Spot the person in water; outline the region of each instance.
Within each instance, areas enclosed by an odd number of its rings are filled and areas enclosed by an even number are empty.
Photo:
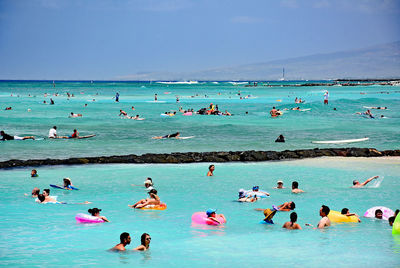
[[[396,209],[394,216],[389,217],[388,220],[390,226],[393,226],[393,224],[400,210],[398,209]]]
[[[36,198],[37,198],[40,193],[40,189],[36,187],[32,190],[31,195],[31,197]]]
[[[278,211],[289,211],[294,210],[296,206],[294,202],[292,201],[290,202],[286,202],[281,205],[277,206],[273,206],[273,210]],[[265,211],[265,209],[261,208],[257,208],[254,210],[259,211]]]
[[[296,181],[292,182],[292,193],[297,193],[295,194],[299,193],[303,193],[304,191],[300,189],[298,189],[298,183],[299,182]]]
[[[69,117],[82,117],[82,114],[76,114],[72,112],[71,112]]]
[[[120,239],[120,243],[115,246],[114,247],[109,250],[111,251],[125,251],[126,249],[125,247],[130,244],[131,240],[130,234],[126,232],[122,233],[121,232]]]
[[[275,107],[274,107],[270,110],[270,114],[273,118],[274,117],[278,116],[277,111]]]
[[[258,200],[258,199],[256,195],[252,196],[251,195],[247,196],[246,193],[247,192],[243,189],[240,189],[239,192],[239,196],[238,201],[241,202],[254,202]]]
[[[321,209],[320,207],[320,212],[319,212],[321,217],[322,217],[317,226],[318,229],[322,229],[326,227],[329,227],[331,224],[330,219],[329,221],[328,215],[330,211],[329,207],[324,205],[322,205]]]
[[[45,204],[46,203],[55,203],[64,204],[61,202],[59,202],[55,199],[49,196],[45,196],[44,194],[39,194],[37,197],[39,201],[39,203]]]
[[[207,176],[213,176],[213,173],[215,169],[215,165],[210,165],[208,169]]]
[[[276,214],[276,210],[267,208],[268,209],[263,210],[263,213],[265,217],[263,220],[265,222],[270,224],[274,224],[273,220],[272,220],[275,214]]]
[[[125,111],[121,110],[120,111],[119,117],[120,116],[122,115],[127,117],[128,115]]]
[[[31,177],[37,177],[40,175],[37,174],[37,170],[35,169],[34,168],[31,172]]]
[[[284,189],[285,187],[283,185],[283,181],[282,180],[278,180],[277,182],[277,186],[273,188],[276,189]]]
[[[208,218],[209,219],[219,224],[223,223],[219,221],[218,222],[217,217],[219,217],[223,218],[224,222],[226,222],[226,219],[224,215],[222,214],[216,214],[216,210],[214,209],[208,209],[206,212],[206,214]]]
[[[300,230],[302,229],[299,224],[296,223],[297,219],[297,214],[296,212],[292,212],[290,215],[290,221],[285,223],[282,227],[283,228],[290,229],[288,230],[300,229]]]
[[[374,215],[375,213],[375,218],[378,219],[383,219],[383,213],[381,209],[376,209]]]
[[[74,129],[72,134],[69,136],[67,137],[72,138],[78,138],[79,136],[79,131],[78,133],[77,129]]]
[[[280,135],[279,136],[275,141],[276,142],[280,142],[284,143],[285,141],[285,139],[283,135],[282,134]]]
[[[142,208],[149,205],[155,205],[153,206],[160,205],[161,203],[160,198],[158,197],[156,189],[151,189],[148,193],[150,197],[150,198],[140,200],[133,205],[128,205],[129,207],[134,208]]]
[[[151,138],[153,139],[161,139],[174,138],[179,139],[180,133],[181,132],[177,132],[175,133],[163,136],[157,136]]]
[[[18,136],[12,136],[8,134],[7,134],[2,130],[1,132],[0,130],[0,134],[2,137],[0,140],[4,141],[9,140],[22,140],[31,139],[35,140],[35,137],[33,136],[26,136],[22,137]]]
[[[356,216],[358,218],[358,222],[361,222],[361,220],[360,220],[358,215],[354,213],[350,213],[348,208],[344,208],[341,210],[341,214],[347,216]]]
[[[376,179],[380,177],[378,176],[374,176],[361,183],[357,180],[353,180],[353,184],[352,188],[359,188],[363,187],[374,179]]]
[[[71,181],[70,178],[66,177],[68,178],[64,178],[63,181],[63,187],[66,189],[70,190],[73,188],[70,186],[73,186]]]
[[[141,251],[145,251],[148,250],[150,246],[151,238],[149,234],[145,233],[144,232],[141,236],[141,245],[140,245],[133,250]]]
[[[115,96],[115,101],[118,102],[119,102],[119,96],[121,95],[117,92]]]
[[[106,222],[110,222],[109,221],[105,216],[100,216],[100,213],[101,209],[95,208],[91,209],[88,209],[88,212],[93,216],[103,220]]]
[[[271,195],[267,192],[261,191],[259,191],[259,186],[253,186],[252,191],[255,193],[259,193],[267,195],[265,196],[269,196]]]

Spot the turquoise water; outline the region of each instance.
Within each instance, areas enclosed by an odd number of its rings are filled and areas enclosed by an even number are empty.
[[[81,135],[96,134],[95,138],[83,140],[43,140],[9,141],[0,143],[1,152],[0,161],[15,159],[65,158],[70,157],[193,151],[273,150],[316,148],[311,140],[336,140],[369,137],[369,141],[349,145],[360,147],[374,147],[378,149],[394,149],[400,147],[400,117],[398,113],[400,109],[400,87],[393,86],[319,87],[246,87],[242,84],[236,85],[225,82],[214,83],[182,84],[96,82],[56,82],[56,87],[50,82],[4,82],[0,83],[0,126],[6,133],[14,135],[32,135],[44,139],[53,125],[57,125],[58,135],[70,135],[75,127]],[[183,116],[179,113],[173,117],[163,118],[159,114],[169,111],[192,108],[198,110],[203,107],[208,107],[211,103],[218,104],[220,111],[229,110],[235,116]],[[388,118],[378,119],[369,119],[353,114],[367,110],[362,106],[387,106],[389,111],[371,110],[378,116],[382,114]],[[311,108],[310,112],[288,111],[280,118],[271,118],[268,113],[272,106],[282,109],[298,106],[304,109]],[[187,140],[152,140],[151,137],[169,134],[180,130],[182,136],[196,136]],[[143,121],[123,120],[118,116],[120,108],[132,115],[138,114],[147,119]],[[330,92],[330,104],[323,106],[322,101],[325,88]],[[286,137],[287,143],[277,144],[273,141],[281,134]],[[67,118],[71,112],[84,114],[82,118]],[[295,96],[306,100],[306,104],[294,104]],[[116,103],[113,98],[116,92],[120,92],[120,102]],[[52,97],[56,105],[43,104],[44,99],[48,103]],[[250,99],[242,99],[237,95],[240,90],[241,96],[251,95]],[[151,102],[157,92],[160,103]],[[347,145],[323,145],[322,147],[343,147]],[[74,93],[75,97],[67,98],[66,92]],[[10,105],[13,109],[9,111],[3,110]],[[176,103],[176,96],[180,96],[180,103]],[[130,110],[133,105],[136,111]],[[44,98],[44,93],[50,94]],[[59,96],[52,95],[59,92]]]
[[[400,241],[391,236],[391,229],[386,221],[362,218],[361,224],[337,224],[323,231],[303,227],[306,222],[316,225],[319,220],[319,208],[323,203],[335,211],[345,207],[361,215],[369,208],[376,205],[399,208],[400,158],[382,159],[363,159],[324,158],[281,162],[216,164],[215,177],[205,177],[208,164],[162,165],[99,165],[44,167],[38,168],[39,178],[30,178],[30,168],[0,170],[0,186],[2,218],[0,222],[0,266],[83,266],[96,265],[108,267],[123,265],[149,267],[203,267],[207,266],[236,267],[245,265],[254,266],[266,265],[270,266],[341,267],[353,266],[360,267],[395,267],[400,265]],[[64,176],[69,176],[80,191],[67,191],[51,189],[51,195],[57,195],[60,201],[72,202],[93,201],[91,205],[70,205],[36,204],[32,198],[23,196],[37,186],[42,189],[53,183],[60,183]],[[288,231],[281,228],[284,222],[289,220],[289,213],[281,212],[274,217],[275,225],[258,224],[264,215],[253,208],[266,208],[291,200],[296,202],[299,224],[305,229],[296,231]],[[160,197],[169,207],[163,211],[140,211],[131,209],[126,206],[146,196],[144,189],[130,184],[141,184],[147,176],[152,177]],[[148,252],[109,253],[105,250],[118,243],[120,233],[127,231],[132,235],[132,243],[126,248],[131,249],[140,244],[140,235],[145,231],[153,238]],[[205,210],[210,207],[216,208],[227,217],[228,222],[223,226],[191,226],[191,215],[195,212]],[[254,203],[235,203],[238,188],[250,189],[254,184],[271,193],[271,197]],[[111,222],[92,225],[76,224],[74,217],[77,213],[85,212],[92,207],[98,207]],[[368,178],[374,175],[385,176],[379,188],[350,189],[351,180]],[[294,180],[299,181],[300,187],[307,192],[300,195],[291,194],[289,189],[278,190],[272,189],[278,179],[282,179],[286,187]]]

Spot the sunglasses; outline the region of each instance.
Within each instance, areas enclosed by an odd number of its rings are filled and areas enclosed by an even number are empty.
[[[151,240],[151,238],[149,237],[147,238],[145,239],[147,240]]]

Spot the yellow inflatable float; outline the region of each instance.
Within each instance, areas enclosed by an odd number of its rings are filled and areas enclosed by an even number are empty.
[[[328,217],[329,218],[331,222],[337,223],[348,222],[353,222],[358,223],[359,221],[358,217],[354,216],[348,216],[344,215],[337,211],[330,210],[330,214],[329,212]]]
[[[392,231],[392,235],[400,235],[400,212],[396,217],[394,222],[393,225]]]

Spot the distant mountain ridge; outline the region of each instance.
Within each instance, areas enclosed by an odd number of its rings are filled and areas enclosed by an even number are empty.
[[[119,80],[160,81],[186,81],[190,80],[213,81],[223,81],[238,80],[242,81],[251,80],[279,80],[282,76],[282,68],[285,68],[285,80],[319,80],[340,79],[344,78],[351,79],[382,78],[400,78],[400,41],[391,43],[385,44],[362,49],[306,56],[281,60],[277,60],[261,63],[233,66],[234,67],[217,68],[193,72],[157,72],[141,73],[118,77]]]

